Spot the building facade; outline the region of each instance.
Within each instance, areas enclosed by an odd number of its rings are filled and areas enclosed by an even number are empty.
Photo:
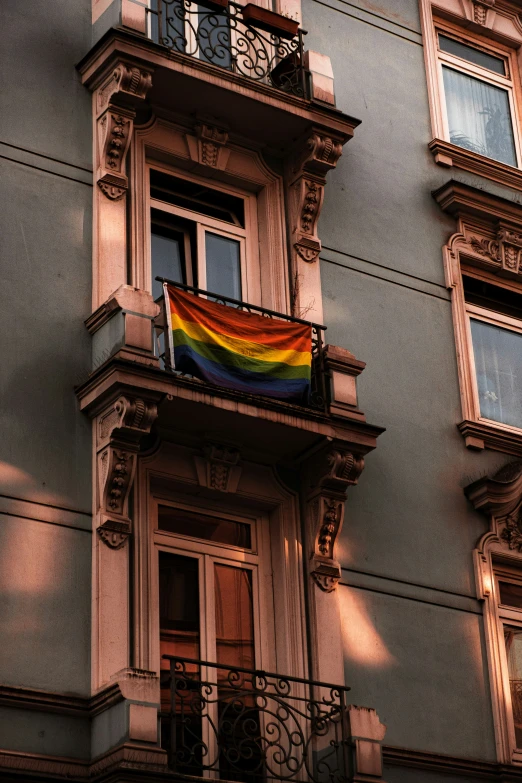
[[[391,0],[379,5],[363,0],[278,0],[246,4],[219,0],[74,0],[22,5],[9,0],[2,5],[4,84],[2,107],[3,434],[0,455],[1,547],[0,780],[147,781],[196,778],[259,783],[263,780],[412,783],[522,780],[522,396],[517,379],[522,373],[522,27],[517,0]],[[206,381],[175,370],[165,281],[188,298],[227,304],[237,320],[266,318],[267,330],[300,327],[312,335],[311,394],[303,402]],[[242,338],[231,331],[225,345],[236,349]]]

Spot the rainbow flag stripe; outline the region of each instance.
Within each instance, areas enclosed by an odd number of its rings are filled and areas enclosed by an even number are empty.
[[[219,386],[294,402],[307,402],[310,392],[312,336],[310,325],[292,323],[248,313],[189,294],[171,286],[166,286],[173,342],[175,369]]]

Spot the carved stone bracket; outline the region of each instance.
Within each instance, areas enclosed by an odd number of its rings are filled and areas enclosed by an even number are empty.
[[[308,500],[309,527],[313,546],[310,563],[310,575],[324,592],[331,592],[336,588],[341,576],[341,568],[335,557],[335,546],[343,523],[347,488],[351,485],[356,484],[364,466],[363,457],[342,449],[334,448],[322,455],[319,462],[314,461],[313,472],[316,478]]]
[[[131,139],[136,108],[143,102],[152,83],[152,72],[127,63],[119,62],[97,90],[96,95],[98,139],[97,161],[97,185],[110,200],[119,200],[124,196],[128,186],[127,177],[125,173],[125,162]]]
[[[321,245],[316,228],[323,201],[326,174],[335,167],[342,152],[342,141],[331,137],[314,129],[298,146],[298,151],[288,168],[287,176],[290,198],[290,217],[292,229],[292,244],[298,256],[310,264],[316,260],[321,249]]]
[[[134,112],[118,108],[116,112],[112,106],[98,119],[98,128],[100,136],[99,145],[100,163],[97,184],[105,195],[110,199],[117,200],[123,197],[128,186],[128,181],[124,168],[126,156],[130,143],[134,116]]]
[[[208,121],[201,121],[196,124],[195,129],[196,136],[187,135],[186,138],[191,158],[202,165],[212,167],[210,168],[225,169],[231,151],[226,148],[229,134],[228,129],[223,126],[219,126]]]
[[[212,443],[206,443],[202,450],[202,455],[195,456],[195,465],[200,485],[205,487],[223,492],[236,492],[241,474],[242,468],[240,464],[240,452],[234,446]]]
[[[151,427],[157,415],[157,399],[132,398],[123,396],[114,402],[98,417],[97,425],[98,518],[99,524],[97,530],[100,537],[109,547],[117,549],[124,545],[131,531],[131,524],[128,512],[128,501],[135,473],[137,456],[141,438],[150,432]]]
[[[144,100],[152,84],[152,71],[144,69],[130,63],[119,62],[112,68],[110,73],[98,88],[96,97],[97,115],[103,113],[110,103],[131,107],[135,106],[137,102]]]

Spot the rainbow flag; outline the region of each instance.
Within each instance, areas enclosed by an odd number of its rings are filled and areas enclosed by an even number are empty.
[[[312,325],[293,323],[249,313],[193,295],[170,286],[166,286],[167,312],[170,317],[175,369],[213,384],[237,390],[294,402],[307,402],[310,393]]]

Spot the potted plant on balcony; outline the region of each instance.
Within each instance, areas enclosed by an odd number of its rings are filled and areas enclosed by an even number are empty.
[[[282,38],[291,39],[296,36],[299,26],[298,21],[285,16],[252,3],[249,3],[243,7],[243,18],[245,22]]]

